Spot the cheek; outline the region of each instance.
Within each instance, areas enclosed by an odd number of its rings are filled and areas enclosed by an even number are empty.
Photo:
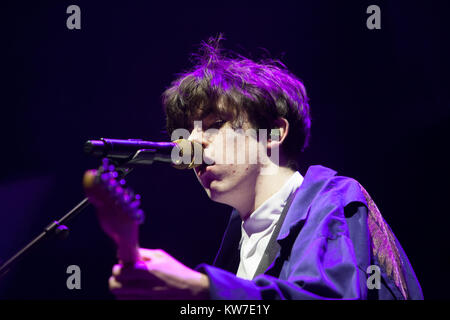
[[[240,167],[238,170],[243,171],[249,171],[252,169],[251,166],[259,163],[258,159],[259,149],[259,145],[257,141],[251,137],[243,135],[235,135],[224,140],[224,147],[223,151],[225,154],[226,163],[233,164],[240,166],[245,166],[245,168]]]
[[[221,132],[211,140],[211,143],[207,149],[206,147],[205,154],[211,155],[217,164],[246,165],[254,165],[260,163],[261,144],[256,139],[256,135],[255,137],[251,135],[233,131],[230,129]]]
[[[237,165],[231,166],[230,170],[228,172],[230,176],[230,181],[233,181],[234,184],[250,183],[257,177],[258,173],[258,169],[257,165],[241,164],[243,165]]]

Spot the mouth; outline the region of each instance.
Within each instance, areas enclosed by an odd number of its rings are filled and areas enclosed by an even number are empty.
[[[205,173],[210,170],[207,168],[212,168],[210,167],[214,166],[215,162],[212,158],[206,157],[204,154],[204,158],[201,165],[195,168],[195,171],[197,175],[199,178],[205,174]]]
[[[197,177],[202,177],[206,172],[208,167],[210,167],[213,165],[209,165],[204,163],[199,166],[195,168],[196,174],[199,176]]]
[[[203,163],[203,164],[195,168],[195,171],[197,176],[201,183],[204,188],[209,189],[212,182],[217,179],[217,177],[212,171],[214,164],[207,164]]]

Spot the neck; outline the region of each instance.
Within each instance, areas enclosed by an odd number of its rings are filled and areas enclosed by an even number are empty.
[[[235,208],[239,213],[242,220],[246,220],[252,213],[268,199],[280,189],[295,172],[295,171],[287,167],[278,167],[278,170],[276,174],[259,175],[256,180],[254,189],[252,194],[245,198],[243,202],[235,206]]]

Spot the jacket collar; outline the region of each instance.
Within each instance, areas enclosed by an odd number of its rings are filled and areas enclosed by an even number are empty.
[[[320,192],[329,179],[336,175],[337,172],[331,169],[319,165],[315,165],[309,167],[304,177],[303,183],[299,188],[289,209],[278,236],[277,241],[281,242],[288,237],[293,227],[298,225],[307,219],[310,206],[315,198]]]

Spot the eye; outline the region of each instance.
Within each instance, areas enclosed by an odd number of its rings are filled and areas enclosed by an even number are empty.
[[[220,119],[216,121],[207,128],[210,129],[212,128],[215,129],[219,129],[224,125],[226,121]]]

